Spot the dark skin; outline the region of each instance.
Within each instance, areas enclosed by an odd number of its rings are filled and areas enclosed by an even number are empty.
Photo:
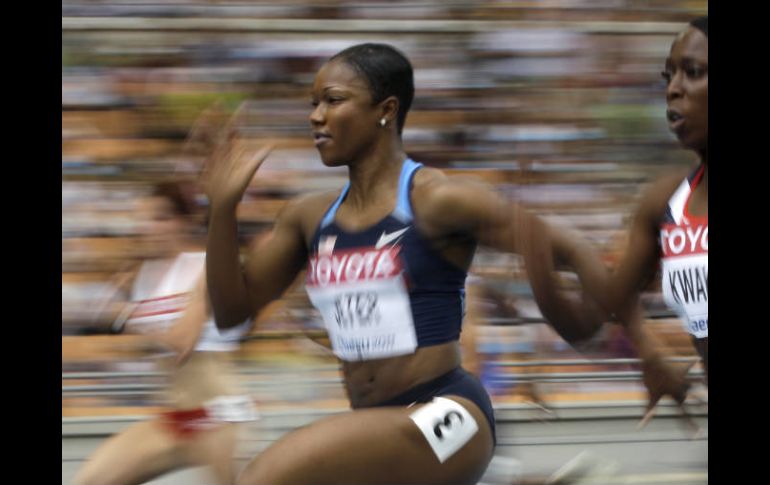
[[[475,483],[486,468],[493,451],[490,426],[477,405],[461,396],[445,395],[470,411],[480,430],[443,464],[438,462],[424,437],[408,416],[421,406],[370,408],[376,404],[400,394],[418,384],[432,380],[461,364],[459,343],[454,341],[416,349],[414,354],[361,362],[341,362],[346,390],[355,411],[319,421],[286,435],[252,461],[245,469],[238,483],[302,484],[377,483]],[[307,263],[311,240],[324,214],[339,192],[306,195],[289,203],[278,216],[271,234],[251,247],[242,266],[237,243],[235,209],[251,179],[270,151],[270,146],[255,152],[240,148],[236,139],[211,160],[207,190],[211,206],[207,259],[207,276],[217,325],[223,328],[236,325],[281,295]],[[407,159],[396,124],[399,100],[392,96],[374,104],[367,82],[342,60],[333,60],[321,67],[312,89],[311,129],[324,165],[349,167],[350,189],[334,218],[337,225],[348,231],[357,231],[373,225],[394,210],[402,161]],[[536,223],[534,218],[481,184],[448,178],[439,170],[424,167],[416,173],[410,192],[417,230],[451,263],[467,271],[477,243],[515,253],[527,252],[530,246],[520,229]]]
[[[640,293],[653,279],[660,261],[659,245],[660,225],[670,198],[693,167],[677,170],[655,182],[645,193],[635,214],[630,230],[629,243],[615,271],[610,273],[578,271],[585,289],[590,295],[609,315],[613,315],[623,324],[641,359],[644,373],[644,381],[649,393],[648,410],[642,422],[643,426],[652,416],[657,402],[665,395],[671,396],[682,406],[689,386],[685,376],[690,367],[674,367],[664,362],[660,345],[652,334],[642,324],[643,319],[639,303]],[[662,75],[667,82],[666,96],[670,126],[684,148],[694,151],[698,155],[704,171],[701,181],[692,193],[687,210],[693,216],[708,217],[708,38],[699,30],[690,26],[674,40]],[[587,313],[578,309],[575,302],[567,299],[559,290],[555,279],[551,277],[555,263],[548,249],[539,249],[527,262],[528,270],[538,303],[548,319],[560,313],[576,314],[575,320],[584,325],[574,325],[575,329],[584,328],[590,333],[592,319],[579,317]],[[588,250],[564,238],[564,231],[554,232],[549,228],[541,228],[532,236],[542,243],[541,248],[551,247],[557,252]],[[698,339],[693,337],[694,346],[703,360],[705,370],[708,375],[708,338]]]
[[[670,55],[666,62],[664,77],[668,80],[667,97],[669,109],[678,111],[684,117],[681,126],[677,126],[675,131],[683,146],[698,153],[704,168],[703,178],[692,193],[688,208],[689,213],[695,216],[708,217],[708,38],[699,30],[691,27],[679,37],[672,47]],[[708,376],[708,338],[699,339],[693,338],[693,344],[703,360],[706,373]]]
[[[700,30],[690,27],[675,38],[665,65],[663,75],[667,82],[666,96],[668,112],[676,115],[669,126],[677,136],[682,146],[697,153],[704,168],[702,179],[691,195],[687,209],[692,216],[708,217],[708,39]],[[693,168],[677,171],[655,183],[643,197],[632,226],[629,245],[617,269],[612,276],[608,287],[609,307],[615,309],[622,308],[623,301],[638,293],[653,276],[660,259],[657,243],[660,220],[665,212],[668,201],[678,186]],[[707,373],[708,363],[708,339],[693,339],[695,347],[702,359]]]

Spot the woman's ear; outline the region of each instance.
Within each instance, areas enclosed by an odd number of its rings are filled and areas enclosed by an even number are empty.
[[[389,96],[384,100],[380,103],[381,109],[380,125],[386,126],[397,123],[397,118],[399,106],[400,104],[398,98],[395,96]],[[385,119],[385,123],[381,122]]]

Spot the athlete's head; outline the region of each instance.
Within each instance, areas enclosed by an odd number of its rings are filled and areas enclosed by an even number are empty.
[[[195,212],[195,205],[184,189],[183,184],[172,182],[160,182],[154,186],[150,194],[140,200],[140,211],[143,215],[143,223],[141,227],[141,234],[145,244],[143,248],[148,257],[160,257],[172,254],[180,250],[182,242],[189,236],[192,230],[192,217]]]
[[[666,96],[668,108],[667,113],[670,128],[677,136],[683,146],[701,153],[708,150],[708,16],[693,20],[688,27],[676,37],[672,45],[662,74],[667,83]]]
[[[387,45],[370,43],[352,46],[335,55],[324,64],[316,76],[312,91],[313,110],[310,116],[311,125],[318,149],[325,164],[330,165],[342,165],[364,154],[375,146],[378,139],[384,136],[400,136],[414,95],[414,87],[412,66],[406,57],[393,47]]]

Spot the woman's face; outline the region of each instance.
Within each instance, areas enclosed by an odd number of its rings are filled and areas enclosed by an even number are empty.
[[[708,148],[708,39],[704,33],[690,26],[676,38],[672,45],[669,56],[666,60],[663,75],[667,82],[666,96],[668,109],[667,114],[671,131],[675,133],[683,146],[691,150],[701,151]]]
[[[309,118],[316,147],[324,164],[328,166],[341,166],[366,156],[374,148],[376,140],[382,130],[379,124],[382,112],[378,105],[373,104],[368,84],[351,66],[340,60],[333,60],[324,65],[317,73],[311,93],[314,108]]]
[[[140,231],[144,245],[142,250],[150,257],[164,257],[181,250],[180,244],[187,229],[184,217],[175,212],[172,202],[166,198],[157,196],[150,196],[140,201],[140,210],[144,215]]]

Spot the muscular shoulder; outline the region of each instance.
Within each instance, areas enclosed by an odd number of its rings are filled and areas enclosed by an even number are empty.
[[[419,205],[423,205],[437,195],[437,192],[441,192],[444,187],[452,181],[445,173],[440,170],[428,167],[424,167],[415,173],[413,181],[413,186],[411,192],[411,197],[415,204]]]
[[[415,176],[412,192],[412,199],[416,218],[424,224],[439,229],[455,231],[473,228],[475,224],[479,222],[479,216],[487,211],[497,202],[490,187],[482,183],[472,179],[448,176],[440,170],[429,168],[420,170]]]

